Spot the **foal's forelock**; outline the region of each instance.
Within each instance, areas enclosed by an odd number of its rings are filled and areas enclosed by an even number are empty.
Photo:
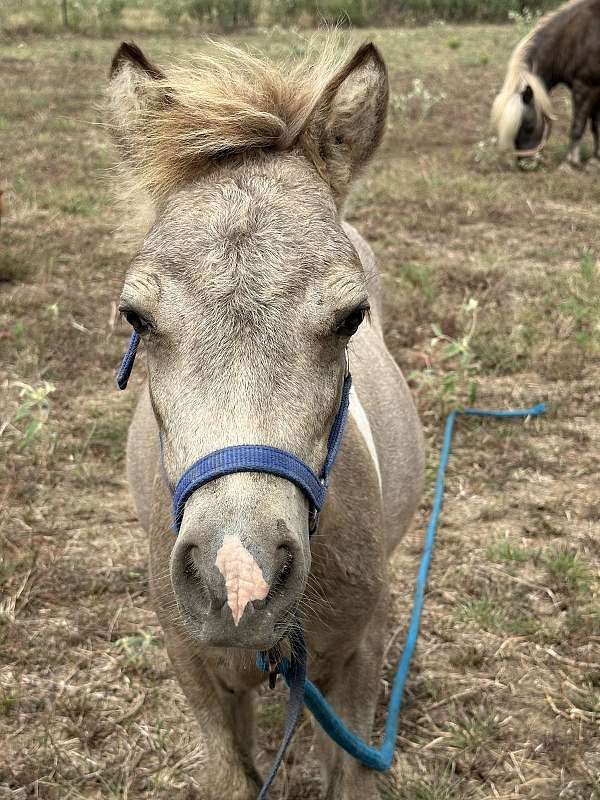
[[[387,110],[388,88],[386,67],[374,45],[364,45],[350,59],[334,37],[327,37],[308,49],[305,58],[282,66],[222,44],[196,58],[190,66],[171,69],[167,75],[150,63],[136,45],[123,44],[113,60],[109,93],[109,107],[113,131],[122,155],[118,193],[127,207],[139,211],[141,205],[154,206],[153,213],[139,215],[150,223],[167,198],[183,187],[207,177],[224,164],[242,163],[263,153],[296,154],[309,164],[340,206],[357,171],[367,162],[382,137]]]

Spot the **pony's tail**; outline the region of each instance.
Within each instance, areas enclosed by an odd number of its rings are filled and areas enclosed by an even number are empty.
[[[555,116],[549,94],[541,79],[522,64],[517,70],[510,69],[502,89],[495,99],[492,107],[491,116],[492,123],[497,132],[499,148],[503,150],[513,149],[516,136],[520,127],[526,105],[523,98],[523,92],[529,87],[533,94],[533,100],[537,114],[541,114],[549,120],[554,120]]]

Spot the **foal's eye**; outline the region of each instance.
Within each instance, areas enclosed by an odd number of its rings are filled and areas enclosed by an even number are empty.
[[[130,309],[122,309],[121,312],[128,323],[133,327],[135,331],[141,334],[152,330],[152,326],[150,322],[136,312]]]
[[[358,329],[365,317],[368,313],[370,308],[368,303],[364,303],[352,310],[342,321],[336,328],[335,332],[339,335],[348,337],[353,335]]]

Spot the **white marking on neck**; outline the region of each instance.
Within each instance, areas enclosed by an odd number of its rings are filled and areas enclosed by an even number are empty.
[[[269,587],[265,580],[261,569],[250,552],[244,547],[239,536],[235,535],[225,535],[222,546],[217,553],[216,565],[225,580],[227,595],[227,603],[232,613],[235,626],[237,627],[248,604],[255,600],[262,600],[268,595]]]
[[[350,392],[350,413],[356,423],[360,433],[364,440],[372,459],[377,475],[379,485],[380,493],[382,492],[382,481],[379,461],[375,444],[372,433],[371,427],[363,405],[362,405],[353,385]]]

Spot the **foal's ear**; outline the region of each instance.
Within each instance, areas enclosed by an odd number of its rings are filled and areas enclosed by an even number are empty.
[[[132,128],[139,120],[141,113],[152,104],[163,103],[168,99],[160,82],[165,77],[161,70],[151,63],[136,44],[123,42],[117,50],[112,60],[110,68],[108,94],[115,139],[126,155],[130,154],[130,145],[129,141]]]
[[[385,127],[388,106],[389,86],[386,66],[377,48],[370,42],[362,46],[348,62],[331,80],[322,93],[307,128],[308,135],[318,146],[319,156],[333,189],[336,200],[340,206],[359,169],[367,163],[380,143]]]
[[[534,96],[532,88],[530,85],[527,85],[521,94],[522,99],[525,105],[529,105],[532,101]]]

